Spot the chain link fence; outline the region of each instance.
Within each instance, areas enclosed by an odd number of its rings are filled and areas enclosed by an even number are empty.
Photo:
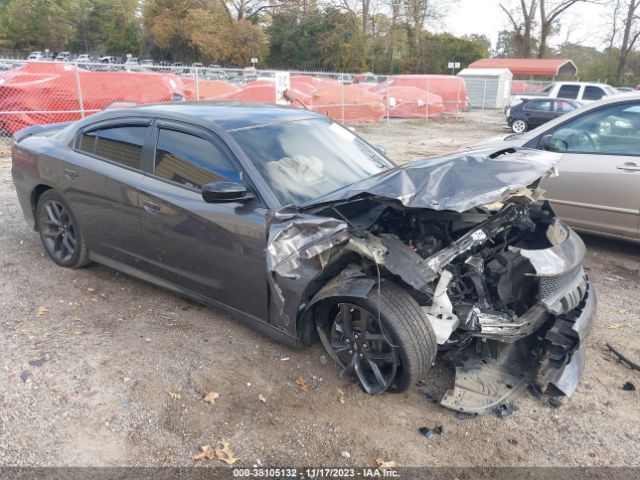
[[[251,101],[284,105],[311,110],[328,116],[341,123],[380,122],[396,118],[428,121],[437,117],[452,116],[461,119],[471,108],[496,109],[503,107],[484,100],[484,96],[489,96],[493,87],[486,84],[481,88],[483,99],[470,101],[464,78],[446,75],[398,75],[392,76],[300,71],[257,70],[253,68],[232,69],[196,64],[189,66],[179,64],[167,65],[129,63],[119,64],[112,63],[31,61],[0,58],[0,136],[9,137],[19,130],[28,126],[77,120],[107,108],[177,101]]]

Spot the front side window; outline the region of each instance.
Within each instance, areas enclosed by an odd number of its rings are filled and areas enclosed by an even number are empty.
[[[596,110],[580,116],[568,122],[560,127],[553,133],[549,142],[549,149],[553,151],[573,153],[598,153],[622,155],[640,155],[640,103],[616,105]]]
[[[576,99],[579,93],[580,87],[579,85],[564,85],[560,87],[557,97],[561,98]]]
[[[98,156],[124,166],[140,170],[142,169],[142,150],[148,131],[148,127],[144,126],[121,126],[117,127],[107,127],[98,130],[93,153]],[[81,150],[85,142],[84,135],[81,141]],[[86,140],[88,145],[89,139]]]
[[[220,181],[230,181],[242,183],[241,176],[231,162],[225,151],[209,141],[195,135],[167,129],[160,129],[155,155],[155,176],[192,188],[201,189],[204,184]]]
[[[304,204],[355,182],[394,166],[375,149],[347,129],[327,119],[320,118],[262,125],[229,131],[254,164],[280,202],[284,204]]]

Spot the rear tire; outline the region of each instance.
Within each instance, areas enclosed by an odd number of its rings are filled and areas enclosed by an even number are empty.
[[[405,290],[391,283],[387,282],[382,284],[379,298],[377,288],[372,289],[366,299],[352,298],[337,301],[329,311],[329,317],[317,325],[319,335],[324,347],[332,358],[342,367],[341,378],[355,375],[366,393],[377,394],[386,391],[401,392],[425,378],[426,374],[433,364],[437,351],[437,345],[435,335],[427,318],[418,304]],[[382,326],[378,322],[378,308]]]
[[[49,256],[56,264],[69,268],[76,268],[84,266],[89,263],[89,252],[77,221],[62,194],[54,190],[48,190],[39,197],[36,212],[37,226],[43,245]]]
[[[529,128],[528,123],[524,120],[521,119],[517,119],[512,122],[511,127],[512,131],[515,133],[522,133],[526,132]]]

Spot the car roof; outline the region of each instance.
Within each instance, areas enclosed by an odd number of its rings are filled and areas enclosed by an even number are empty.
[[[590,86],[611,86],[605,83],[589,82],[567,81],[555,81],[554,84],[568,85],[572,85],[583,86],[581,85]]]
[[[227,131],[274,123],[287,122],[315,118],[327,118],[317,113],[297,108],[252,102],[236,102],[232,101],[212,102],[195,101],[193,102],[183,102],[156,104],[118,110],[109,110],[104,112],[114,113],[114,115],[106,115],[103,119],[109,117],[117,118],[117,113],[124,115],[134,115],[141,112],[159,116],[172,117],[192,117],[206,123],[212,123]]]

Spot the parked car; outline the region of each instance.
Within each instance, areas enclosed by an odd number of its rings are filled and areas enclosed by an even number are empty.
[[[530,381],[543,379],[571,395],[584,368],[584,341],[594,319],[596,296],[582,266],[585,248],[581,238],[556,217],[548,202],[536,203],[538,179],[553,170],[558,155],[530,150],[479,151],[396,166],[360,137],[319,113],[282,107],[195,102],[103,111],[78,122],[26,128],[14,135],[12,176],[25,218],[39,233],[46,253],[61,267],[79,267],[94,261],[157,284],[205,304],[223,309],[264,333],[293,346],[308,346],[318,338],[342,370],[342,378],[355,377],[366,392],[402,391],[424,379],[439,349],[448,351],[457,371],[455,387],[444,396],[442,405],[466,413],[488,411]]]
[[[28,57],[28,60],[33,61],[38,61],[43,59],[43,53],[40,51],[32,51]]]
[[[576,109],[582,105],[578,102],[564,99],[545,98],[528,100],[508,108],[506,112],[507,122],[512,131],[516,133],[522,133],[530,129],[535,128],[551,120]]]
[[[140,66],[150,68],[154,66],[154,61],[151,59],[141,59],[139,63]]]
[[[543,180],[542,186],[548,198],[561,217],[578,230],[635,241],[639,241],[640,202],[637,195],[640,190],[640,100],[636,94],[608,97],[551,121],[538,128],[522,134],[514,134],[498,139],[488,139],[469,148],[501,148],[524,147],[561,153],[562,157],[557,166],[560,176]]]
[[[76,60],[78,63],[82,62],[86,63],[90,63],[95,61],[95,59],[88,54],[80,54],[76,59]]]
[[[620,93],[610,86],[606,84],[579,82],[555,82],[548,85],[539,91],[533,94],[512,96],[509,103],[505,109],[512,107],[526,100],[540,97],[559,98],[578,101],[582,104],[586,104],[595,101],[599,100],[604,97],[619,95]]]
[[[631,93],[635,91],[632,87],[615,87],[615,90],[619,93]]]
[[[230,77],[227,81],[233,85],[237,85],[235,86],[247,84],[250,81],[255,79],[253,78],[250,79],[242,75],[237,75]]]
[[[354,80],[352,75],[348,74],[340,74],[337,79],[338,83],[345,85],[350,85],[354,83]]]
[[[62,51],[57,54],[55,58],[56,61],[61,61],[66,62],[70,61],[71,57],[71,53],[67,51]]]

